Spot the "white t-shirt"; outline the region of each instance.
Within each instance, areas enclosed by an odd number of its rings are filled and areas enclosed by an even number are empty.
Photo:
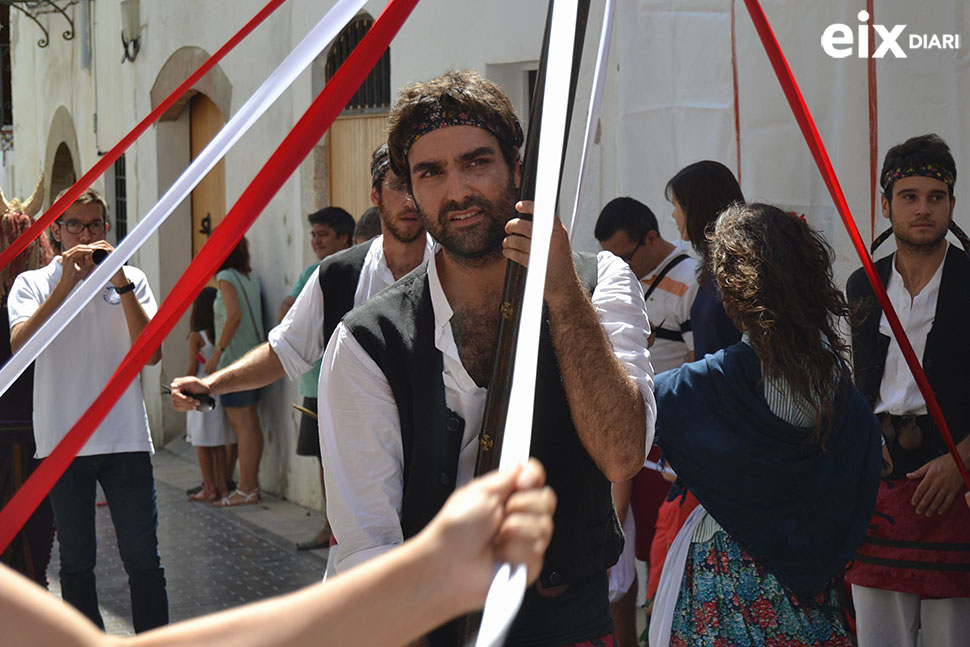
[[[693,337],[690,327],[691,308],[698,290],[697,274],[698,262],[690,252],[688,242],[678,240],[673,251],[661,261],[652,273],[640,278],[645,293],[653,283],[657,274],[675,258],[684,253],[689,257],[681,261],[666,274],[646,301],[647,312],[652,330],[657,334],[650,350],[651,362],[656,374],[679,367],[689,361],[694,348]],[[682,342],[662,337],[663,331],[679,332],[683,338]]]
[[[33,399],[33,424],[37,458],[47,457],[98,396],[131,347],[131,340],[119,294],[109,282],[81,311],[39,356],[35,363]],[[153,451],[140,381],[135,379],[80,451],[78,456],[128,452]],[[8,300],[10,326],[26,321],[50,295],[62,275],[61,257],[57,256],[50,264],[43,268],[22,273],[14,281]],[[149,317],[155,316],[157,306],[143,272],[127,265],[123,270],[127,278],[135,284],[135,294]]]

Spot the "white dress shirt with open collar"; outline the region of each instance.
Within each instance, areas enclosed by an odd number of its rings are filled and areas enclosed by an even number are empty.
[[[319,284],[319,268],[313,273],[280,324],[271,330],[268,337],[271,348],[279,358],[289,379],[299,379],[303,374],[312,369],[315,363],[323,357],[325,344],[321,331],[324,318],[324,296]],[[372,240],[364,261],[354,297],[354,308],[360,305],[396,281],[385,259],[382,234]],[[423,260],[427,261],[432,255],[433,240],[428,236]]]
[[[886,291],[918,359],[922,366],[928,336],[935,318],[944,263],[942,259],[932,278],[915,297],[911,296],[905,285],[902,277],[896,268],[894,258],[891,264],[891,272],[886,287]],[[887,317],[883,312],[880,321],[879,333],[890,337],[880,389],[874,408],[875,414],[888,413],[894,415],[923,415],[927,413],[927,406],[889,325]]]
[[[391,389],[382,371],[341,322],[334,333],[323,360],[318,401],[322,452],[327,495],[327,513],[337,541],[335,564],[338,573],[377,556],[404,542],[400,522],[403,482],[403,449],[398,411]],[[645,401],[646,449],[652,445],[656,408],[653,392],[653,373],[647,349],[649,329],[640,283],[624,261],[604,251],[597,256],[598,280],[591,301],[619,361],[637,384]],[[457,473],[457,486],[468,482],[473,475],[487,390],[476,385],[462,365],[450,323],[453,312],[441,286],[435,262],[428,263],[429,285],[435,320],[435,346],[442,354],[446,405],[465,420]]]

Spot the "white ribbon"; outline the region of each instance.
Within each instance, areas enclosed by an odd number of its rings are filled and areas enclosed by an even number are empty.
[[[185,170],[170,188],[118,246],[71,293],[61,305],[10,359],[0,370],[0,395],[4,392],[48,346],[123,265],[161,225],[201,180],[342,30],[365,4],[366,0],[339,0],[273,72]]]
[[[606,77],[606,67],[608,60],[612,34],[615,0],[606,0],[604,11],[604,16],[594,73],[591,95],[588,111],[586,124],[584,146],[582,150],[578,172],[577,187],[574,203],[568,227],[569,237],[573,239],[575,228],[575,223],[580,205],[584,186],[584,174],[587,155],[592,146],[599,117]]]
[[[566,119],[577,8],[577,0],[555,0],[550,35],[538,156],[537,182],[528,267],[510,396],[499,469],[508,470],[527,462],[530,450],[538,350],[544,289],[551,237],[553,229]],[[505,564],[498,566],[487,597],[476,647],[484,647],[503,644],[505,636],[521,605],[526,585],[526,566]]]

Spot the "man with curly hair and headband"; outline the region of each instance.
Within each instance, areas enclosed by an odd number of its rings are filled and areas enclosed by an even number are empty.
[[[856,609],[860,647],[915,647],[954,647],[967,644],[970,633],[970,511],[959,499],[964,486],[957,467],[931,417],[865,274],[860,268],[848,280],[847,296],[861,311],[852,333],[856,381],[880,420],[894,469],[882,486],[867,538],[848,574]],[[881,174],[883,216],[889,219],[897,251],[875,262],[876,268],[932,388],[964,464],[970,463],[970,346],[966,341],[967,322],[970,317],[970,261],[966,252],[944,240],[949,229],[966,245],[966,237],[953,222],[956,165],[946,143],[934,134],[911,138],[888,151]]]
[[[391,114],[388,139],[391,168],[406,182],[426,230],[437,242],[433,259],[344,318],[326,351],[320,387],[321,437],[331,523],[340,541],[336,558],[338,572],[382,554],[422,530],[454,489],[472,478],[490,374],[495,355],[507,260],[528,265],[531,222],[515,215],[532,211],[529,203],[515,203],[521,170],[522,129],[507,96],[495,85],[473,72],[450,72],[434,80],[406,86]],[[607,593],[607,571],[621,551],[622,537],[610,496],[610,482],[627,480],[638,472],[653,434],[652,370],[646,352],[648,327],[641,290],[627,264],[611,254],[572,254],[564,227],[555,224],[544,299],[548,308],[540,345],[531,453],[542,461],[559,500],[553,536],[538,583],[529,589],[508,640],[508,645],[615,645]],[[453,627],[445,626],[427,635],[431,645],[460,644]]]

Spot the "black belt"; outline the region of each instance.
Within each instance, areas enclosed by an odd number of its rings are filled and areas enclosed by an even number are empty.
[[[927,414],[919,415],[912,414],[898,415],[883,413],[876,415],[882,426],[882,431],[893,462],[893,471],[888,478],[905,478],[907,474],[918,469],[931,460],[949,452],[931,416]]]

